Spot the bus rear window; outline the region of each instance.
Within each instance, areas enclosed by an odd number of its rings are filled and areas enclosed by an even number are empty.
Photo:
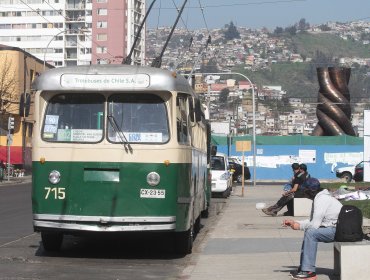
[[[43,140],[53,142],[69,142],[92,143],[101,141],[103,138],[103,127],[104,121],[103,117],[105,97],[98,94],[74,94],[62,94],[52,97],[47,106],[42,129],[42,136]]]

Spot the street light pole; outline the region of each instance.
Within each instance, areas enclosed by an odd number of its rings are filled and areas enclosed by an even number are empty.
[[[251,81],[246,75],[236,72],[231,72],[227,73],[203,73],[201,74],[208,75],[237,75],[241,76],[249,82],[252,87],[252,116],[253,132],[252,141],[253,167],[253,185],[255,188],[256,184],[256,129],[255,110],[255,94],[254,87]]]
[[[48,50],[51,43],[55,38],[61,34],[66,32],[70,30],[65,29],[67,30],[63,30],[58,33],[55,35],[53,35],[53,36],[49,42],[48,43],[44,52],[44,56],[43,71],[45,71],[46,61],[46,56],[47,50]]]
[[[61,31],[54,35],[48,43],[46,47],[44,52],[44,56],[43,71],[45,71],[46,61],[46,56],[47,50],[48,50],[51,43],[55,38],[61,34],[69,32],[76,32],[77,35],[81,33],[79,32],[84,33],[88,31],[83,28],[79,28],[81,29],[66,29]]]

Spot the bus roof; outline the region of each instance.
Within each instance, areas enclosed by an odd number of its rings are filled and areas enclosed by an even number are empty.
[[[194,94],[192,89],[188,82],[183,76],[176,74],[167,70],[145,66],[119,65],[100,65],[92,65],[54,68],[43,73],[36,79],[32,85],[33,90],[54,91],[59,91],[63,90],[72,91],[122,91],[126,90],[133,91],[171,91],[186,92]]]

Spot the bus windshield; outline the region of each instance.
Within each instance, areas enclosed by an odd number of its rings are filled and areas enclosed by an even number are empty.
[[[53,142],[80,142],[85,143],[98,142],[103,139],[103,117],[105,98],[99,94],[93,94],[60,94],[52,97],[48,104],[45,115],[42,131],[42,136],[43,140]]]
[[[108,102],[108,117],[113,117],[120,130],[124,135],[128,142],[133,143],[166,143],[169,139],[169,133],[166,108],[165,103],[159,96],[151,94],[136,94],[127,94],[123,95],[119,94],[115,94],[109,97]],[[108,140],[114,143],[119,143],[122,141],[117,132],[112,126],[111,123],[108,123]]]

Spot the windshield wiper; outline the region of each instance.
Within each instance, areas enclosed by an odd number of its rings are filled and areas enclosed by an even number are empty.
[[[114,117],[112,115],[108,115],[108,119],[115,132],[116,133],[117,133],[120,139],[121,145],[122,143],[124,147],[126,152],[130,152],[132,155],[133,151],[133,150],[130,144],[124,134],[120,127],[118,126],[116,121]]]

